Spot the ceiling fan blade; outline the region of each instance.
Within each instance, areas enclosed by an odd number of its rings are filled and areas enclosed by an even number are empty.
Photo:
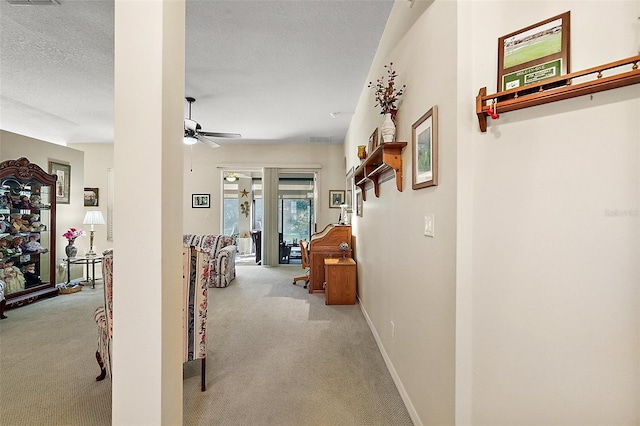
[[[198,132],[201,134],[205,136],[221,138],[241,138],[241,134],[235,133],[215,132]]]
[[[196,131],[198,126],[199,126],[197,122],[190,119],[185,118],[184,123],[185,130],[191,131],[194,132]]]
[[[220,145],[210,139],[209,139],[205,137],[200,134],[196,134],[196,138],[201,142],[205,144],[210,147],[215,148],[219,147]]]

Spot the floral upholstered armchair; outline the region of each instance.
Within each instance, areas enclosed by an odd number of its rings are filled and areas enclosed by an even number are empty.
[[[207,315],[207,301],[210,266],[210,250],[183,245],[183,296],[182,301],[183,309],[183,363],[201,358],[201,390],[206,391],[206,362],[207,342],[206,337]],[[104,252],[103,264],[104,296],[104,304],[96,309],[95,318],[98,328],[98,348],[95,355],[102,373],[95,379],[101,382],[107,375],[112,378],[112,345],[113,329],[112,325],[113,315],[113,249]]]
[[[209,287],[227,287],[236,276],[235,258],[237,250],[236,239],[232,236],[204,234],[183,234],[183,244],[193,247],[198,247],[211,250],[211,255],[210,276]]]
[[[96,352],[96,358],[101,370],[100,376],[96,377],[96,381],[102,381],[107,375],[111,378],[111,365],[113,326],[113,292],[112,288],[113,282],[113,248],[103,252],[102,269],[104,288],[104,296],[103,305],[98,307],[95,312],[94,316],[98,329],[98,348]]]

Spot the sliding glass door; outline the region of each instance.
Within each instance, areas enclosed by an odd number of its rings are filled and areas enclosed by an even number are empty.
[[[278,226],[280,246],[280,263],[291,263],[291,259],[298,253],[297,247],[300,240],[304,239],[308,241],[312,233],[312,228],[315,221],[314,214],[314,173],[281,173],[279,179],[278,206]]]

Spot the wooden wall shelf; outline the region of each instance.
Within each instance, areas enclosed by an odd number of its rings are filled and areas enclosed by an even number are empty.
[[[638,66],[640,55],[629,58],[561,76],[556,78],[544,80],[538,83],[496,93],[492,95],[486,95],[486,87],[481,88],[476,98],[476,112],[481,132],[486,132],[488,112],[493,100],[497,101],[497,110],[498,114],[571,98],[626,86],[640,83],[640,70]],[[596,74],[596,79],[589,81],[572,84],[573,79],[592,75]],[[615,74],[603,77],[602,72],[614,69]],[[624,70],[627,65],[632,65],[630,70]]]
[[[365,184],[369,181],[373,183],[375,197],[379,198],[379,179],[382,173],[388,170],[394,170],[396,183],[398,191],[402,192],[403,188],[403,184],[402,173],[403,169],[402,162],[402,151],[408,142],[387,142],[380,145],[370,154],[354,172],[354,179],[355,185],[361,189],[363,202],[366,200]]]

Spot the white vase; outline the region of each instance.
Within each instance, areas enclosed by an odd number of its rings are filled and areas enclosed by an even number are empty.
[[[384,143],[390,142],[394,142],[396,127],[391,117],[391,113],[386,113],[384,121],[380,129],[382,138]]]

